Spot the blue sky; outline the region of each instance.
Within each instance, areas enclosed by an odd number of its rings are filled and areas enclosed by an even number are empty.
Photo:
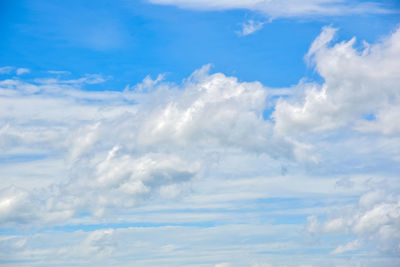
[[[283,1],[242,0],[57,1],[5,1],[0,2],[1,35],[0,54],[0,266],[216,266],[400,266],[400,179],[400,128],[397,122],[400,115],[400,6],[398,1],[287,0]]]
[[[172,6],[160,6],[141,1],[79,1],[3,1],[2,32],[5,37],[1,45],[1,57],[8,65],[26,66],[38,72],[51,70],[68,70],[75,75],[86,73],[100,73],[106,76],[112,75],[113,80],[105,86],[110,89],[119,90],[129,83],[137,84],[147,75],[156,75],[167,72],[169,81],[178,82],[204,64],[213,63],[215,71],[237,76],[239,79],[249,81],[257,80],[269,86],[280,87],[296,84],[300,79],[313,73],[304,64],[303,57],[311,43],[324,25],[332,25],[341,29],[339,39],[346,39],[356,36],[361,40],[372,41],[392,30],[398,22],[397,14],[380,15],[372,14],[357,14],[357,16],[322,16],[299,18],[276,19],[271,23],[266,24],[259,33],[243,37],[236,34],[247,20],[268,21],[265,15],[247,10],[227,10],[211,11],[187,10]],[[389,8],[397,7],[393,3]]]

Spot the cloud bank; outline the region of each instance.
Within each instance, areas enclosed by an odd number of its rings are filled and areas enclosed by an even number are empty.
[[[179,194],[182,185],[199,176],[206,167],[207,155],[211,153],[221,153],[225,150],[237,150],[246,153],[264,153],[273,157],[298,158],[306,157],[302,147],[284,138],[273,135],[271,122],[262,118],[269,91],[258,82],[246,83],[219,73],[209,74],[209,65],[195,72],[180,86],[150,82],[146,78],[143,84],[121,92],[88,92],[80,89],[83,85],[104,82],[102,77],[92,75],[74,80],[37,79],[33,82],[24,82],[16,78],[1,81],[3,125],[0,137],[3,149],[2,157],[23,157],[28,154],[32,157],[63,157],[68,165],[67,176],[59,184],[29,192],[13,186],[5,189],[2,195],[2,223],[57,222],[88,212],[94,216],[102,216],[107,211],[119,212],[133,207],[156,194],[162,197],[173,197]]]
[[[397,255],[399,246],[399,204],[397,179],[400,141],[398,123],[400,101],[400,29],[375,44],[365,44],[361,50],[355,48],[355,40],[332,43],[337,30],[326,26],[310,47],[305,59],[322,78],[323,82],[303,81],[287,90],[269,88],[258,82],[244,82],[221,73],[210,73],[210,65],[203,66],[180,84],[164,83],[162,75],[153,81],[149,76],[140,84],[121,91],[88,91],[84,86],[104,83],[107,79],[97,74],[74,79],[55,77],[31,79],[11,75],[12,68],[3,69],[4,79],[0,81],[0,156],[10,167],[1,170],[6,179],[0,190],[0,224],[7,228],[61,226],[66,227],[78,223],[120,223],[139,218],[154,219],[150,213],[140,214],[134,213],[147,207],[166,209],[171,206],[186,210],[198,208],[197,212],[161,214],[163,219],[184,222],[222,220],[226,226],[212,226],[198,231],[207,235],[206,241],[198,237],[198,251],[208,242],[220,240],[241,229],[243,235],[231,245],[247,238],[253,242],[248,250],[262,253],[283,248],[297,250],[304,244],[287,241],[265,244],[255,237],[266,231],[286,232],[300,240],[301,227],[263,223],[272,214],[259,214],[267,210],[276,216],[284,211],[275,211],[273,203],[256,202],[266,196],[284,197],[311,195],[319,202],[321,195],[333,198],[326,207],[312,206],[308,209],[291,211],[291,216],[308,215],[308,231],[321,237],[331,234],[346,236],[349,242],[330,242],[336,246],[327,248],[332,256],[358,250],[377,250],[375,260],[382,255]],[[17,235],[4,235],[0,241],[1,251],[16,251],[11,255],[2,254],[3,259],[32,258],[40,262],[56,262],[51,254],[63,259],[73,258],[82,265],[87,255],[98,255],[100,260],[118,255],[126,259],[131,252],[119,249],[133,240],[123,239],[124,234],[131,237],[147,231],[134,228],[114,230],[102,227],[87,232],[75,231],[66,246],[58,243],[51,249],[39,249],[37,243],[44,237],[51,241],[50,235],[40,234],[27,238]],[[251,220],[255,225],[239,227],[231,224],[228,214],[221,212],[200,213],[201,209],[223,208],[224,212],[237,206],[241,209],[235,223]],[[163,258],[171,251],[177,254],[189,244],[178,237],[180,244],[171,244],[164,240],[157,240]],[[215,264],[226,262],[239,249],[228,245],[224,259],[212,253]],[[370,176],[384,177],[382,183],[366,184]],[[164,226],[154,231],[177,235],[177,231]],[[347,177],[332,177],[341,168]],[[316,259],[310,263],[320,267],[324,259]],[[261,209],[251,212],[250,200]],[[216,239],[210,237],[222,229],[221,236]],[[190,195],[189,202],[180,201],[184,195]],[[24,174],[19,166],[32,167]],[[151,251],[150,245],[136,244]],[[270,117],[264,112],[273,107]],[[309,179],[302,177],[308,171]],[[289,205],[296,205],[297,199]]]

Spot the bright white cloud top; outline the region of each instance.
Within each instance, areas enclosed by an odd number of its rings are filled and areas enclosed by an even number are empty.
[[[103,83],[107,78],[100,75],[87,75],[79,79],[43,78],[23,79],[28,69],[17,69],[17,75],[0,81],[0,134],[1,158],[9,161],[0,170],[3,179],[0,194],[0,224],[7,229],[45,229],[30,235],[6,233],[0,236],[0,258],[6,265],[27,260],[39,265],[74,264],[85,266],[89,261],[102,265],[126,265],[134,261],[138,266],[189,265],[195,262],[202,266],[295,266],[299,263],[315,266],[394,266],[400,263],[400,183],[398,175],[400,156],[400,29],[396,30],[376,44],[364,44],[364,48],[355,48],[356,39],[336,43],[332,41],[337,30],[326,26],[312,44],[305,58],[321,77],[322,81],[302,81],[291,89],[269,88],[258,82],[243,82],[232,76],[210,72],[211,65],[203,66],[180,84],[166,83],[160,75],[155,81],[148,77],[142,83],[119,92],[84,90],[85,86]],[[347,4],[342,1],[303,1],[302,5],[293,5],[294,1],[159,1],[154,2],[185,7],[217,9],[244,8],[260,10],[271,16],[292,16],[300,14],[339,13]],[[352,8],[356,10],[376,7],[365,2]],[[291,258],[279,255],[280,248],[291,252]],[[2,73],[12,73],[13,67],[0,68]],[[350,258],[340,257],[350,251],[355,252]],[[312,253],[317,249],[325,251],[329,255]],[[290,223],[289,217],[305,223]],[[87,230],[74,230],[77,225]]]
[[[349,41],[337,44],[332,47],[328,46],[334,35],[335,30],[331,28],[325,28],[321,35],[315,40],[306,57],[313,62],[317,71],[325,81],[321,86],[306,86],[303,103],[299,104],[289,103],[285,100],[277,103],[274,116],[276,123],[276,131],[286,134],[295,129],[296,135],[300,132],[331,130],[341,127],[349,126],[361,131],[376,131],[385,134],[397,133],[398,129],[395,121],[399,114],[400,100],[400,93],[398,85],[400,81],[400,63],[398,59],[400,55],[400,30],[395,32],[381,44],[371,45],[364,43],[364,50],[358,51],[354,49],[355,37]],[[369,121],[362,118],[370,114],[376,115],[376,120]]]

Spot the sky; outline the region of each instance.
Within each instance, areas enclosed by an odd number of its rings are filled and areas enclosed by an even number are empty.
[[[400,2],[393,0],[376,1],[344,0],[167,0],[27,1],[0,0],[0,243],[0,266],[209,266],[213,267],[310,266],[400,266]]]

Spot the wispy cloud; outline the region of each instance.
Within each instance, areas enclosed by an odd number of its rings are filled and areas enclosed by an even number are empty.
[[[206,10],[248,9],[254,11],[258,11],[263,13],[269,17],[275,18],[282,17],[299,17],[321,15],[344,15],[366,13],[387,13],[392,11],[389,7],[385,7],[382,3],[375,1],[367,2],[355,1],[321,0],[306,0],[301,2],[294,0],[283,0],[279,1],[275,0],[268,1],[260,0],[246,0],[242,1],[228,0],[219,0],[215,1],[207,0],[196,0],[192,1],[186,0],[150,0],[148,1],[155,4],[170,5],[174,5],[183,8]]]
[[[329,219],[321,222],[315,217],[309,217],[308,230],[313,233],[322,235],[335,233],[337,235],[345,236],[351,234],[357,238],[343,244],[339,244],[332,252],[332,254],[340,254],[355,250],[362,249],[370,245],[383,253],[389,253],[398,254],[400,250],[398,245],[400,242],[400,227],[398,223],[400,200],[397,193],[400,188],[400,184],[394,179],[370,179],[366,181],[368,188],[361,196],[357,204],[344,206],[340,209],[330,212]]]
[[[328,46],[337,30],[326,26],[319,37],[313,42],[307,55],[307,60],[311,60],[315,64],[315,68],[325,81],[321,86],[311,85],[306,87],[304,99],[290,103],[286,100],[278,102],[273,116],[276,120],[275,131],[287,134],[295,129],[297,133],[301,132],[331,130],[346,126],[355,127],[361,131],[366,130],[391,133],[397,131],[396,127],[391,126],[390,122],[398,112],[398,107],[400,99],[400,94],[396,87],[400,80],[400,64],[398,60],[400,36],[400,29],[396,30],[391,36],[380,43],[366,47],[363,51],[359,52],[354,48],[355,38],[348,41],[336,44],[332,47]],[[363,116],[370,113],[379,114],[376,120],[371,121],[365,120]],[[378,129],[377,124],[384,126]],[[355,89],[362,88],[362,90]]]
[[[265,22],[250,20],[248,20],[248,21],[242,24],[242,29],[237,33],[241,36],[246,36],[254,33],[262,28]]]
[[[30,70],[27,68],[19,68],[16,70],[16,74],[18,75],[27,74],[25,73],[30,73]]]
[[[65,75],[72,74],[68,71],[61,71],[51,70],[47,72],[51,74],[61,75]]]
[[[0,67],[0,74],[7,74],[11,73],[14,69],[15,68],[10,66],[6,66],[4,67]]]

